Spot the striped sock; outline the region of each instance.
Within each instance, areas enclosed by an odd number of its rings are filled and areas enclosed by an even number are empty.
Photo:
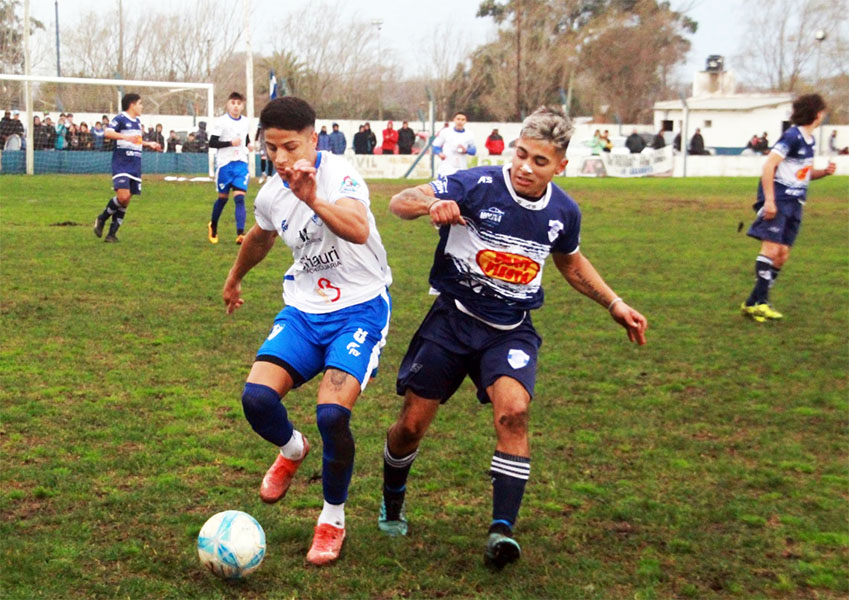
[[[492,459],[490,472],[493,488],[493,519],[490,531],[506,528],[511,532],[517,518],[526,483],[529,477],[530,469],[530,458],[503,453],[496,450]]]
[[[749,297],[746,302],[747,307],[759,304],[768,303],[768,295],[772,277],[773,262],[769,257],[762,255],[758,255],[755,265],[756,283]]]
[[[384,446],[384,480],[383,495],[388,520],[398,520],[404,502],[406,487],[406,483],[410,469],[418,453],[418,449],[403,457],[396,457],[390,452],[387,441]]]

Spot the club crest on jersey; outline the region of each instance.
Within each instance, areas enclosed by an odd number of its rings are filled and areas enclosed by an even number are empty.
[[[352,194],[358,192],[360,188],[360,183],[355,180],[349,176],[345,176],[340,187],[340,193]]]
[[[490,221],[494,223],[500,223],[504,214],[504,212],[496,207],[490,207],[490,208],[481,210],[479,214],[480,221]]]
[[[528,284],[536,277],[540,270],[540,265],[535,261],[525,256],[488,249],[483,249],[476,254],[476,262],[485,275],[495,279],[518,284]]]
[[[283,232],[287,231],[288,227],[288,224],[286,219],[282,219],[280,227],[282,232]]]
[[[508,354],[507,361],[513,369],[519,369],[525,367],[529,363],[530,357],[527,353],[520,349],[509,349]]]
[[[447,193],[448,185],[447,179],[445,176],[441,176],[432,182],[431,181],[431,186],[437,194],[443,194]]]
[[[548,237],[550,242],[554,242],[564,228],[564,224],[558,220],[549,220],[549,224]]]

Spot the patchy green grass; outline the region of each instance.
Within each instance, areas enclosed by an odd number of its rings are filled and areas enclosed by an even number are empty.
[[[107,176],[2,176],[0,180],[0,453],[0,594],[5,598],[590,598],[845,598],[849,592],[847,405],[849,270],[847,177],[829,178],[813,183],[802,232],[772,296],[785,321],[761,325],[741,319],[737,307],[750,290],[757,244],[736,229],[751,219],[754,179],[563,180],[584,211],[582,250],[619,294],[649,317],[649,345],[636,349],[599,306],[573,292],[549,265],[546,304],[533,318],[544,339],[531,420],[533,468],[516,532],[525,552],[521,562],[497,574],[482,567],[482,550],[490,513],[489,463],[494,444],[490,410],[478,405],[468,384],[442,409],[413,468],[408,499],[411,534],[405,539],[384,539],[377,529],[384,434],[400,408],[393,379],[409,339],[429,306],[427,276],[436,237],[426,222],[403,222],[388,215],[387,199],[409,182],[372,181],[373,207],[395,276],[393,324],[378,376],[353,413],[358,455],[348,508],[349,539],[340,562],[324,570],[305,566],[304,558],[321,501],[320,452],[311,455],[284,503],[267,507],[257,497],[258,484],[275,451],[252,432],[242,415],[239,396],[253,357],[280,306],[280,280],[292,257],[281,245],[244,282],[245,307],[226,318],[219,292],[236,252],[230,205],[224,215],[219,246],[206,242],[206,222],[215,195],[211,185],[145,180],[144,196],[134,199],[116,245],[103,244],[89,228],[110,195]],[[258,518],[268,535],[268,556],[258,573],[237,586],[219,581],[199,567],[195,539],[204,519],[223,509],[243,509]],[[314,381],[285,400],[293,421],[315,442]]]

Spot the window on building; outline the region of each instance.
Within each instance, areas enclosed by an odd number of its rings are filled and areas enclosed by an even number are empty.
[[[703,127],[706,128],[711,128],[712,126],[712,120],[704,120],[704,124]]]

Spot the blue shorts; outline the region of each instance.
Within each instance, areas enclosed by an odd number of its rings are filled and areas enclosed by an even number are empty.
[[[357,378],[364,390],[370,377],[375,376],[380,355],[388,331],[391,309],[391,299],[387,291],[372,299],[360,304],[328,313],[318,314],[306,313],[288,305],[276,317],[270,333],[257,352],[256,360],[274,363],[284,368],[292,378],[296,388],[328,368],[334,368],[348,373]]]
[[[229,193],[231,188],[247,192],[249,176],[247,163],[242,161],[234,161],[226,164],[217,169],[216,176],[216,186],[219,193]]]
[[[788,199],[776,199],[777,212],[774,218],[770,220],[763,219],[763,202],[759,201],[752,206],[757,212],[756,218],[747,232],[748,236],[764,241],[768,241],[788,246],[792,246],[800,230],[802,215],[802,206],[795,197]]]
[[[141,181],[129,178],[128,176],[124,175],[113,177],[113,190],[125,189],[129,189],[131,195],[141,195]]]
[[[507,376],[519,381],[533,398],[538,351],[542,341],[532,324],[529,314],[517,328],[505,331],[496,329],[458,310],[451,299],[442,294],[437,298],[412,340],[400,367],[395,389],[399,395],[404,395],[408,389],[419,396],[445,403],[456,391],[467,374],[471,378],[477,389],[477,398],[482,403],[490,402],[486,389],[502,376]]]

